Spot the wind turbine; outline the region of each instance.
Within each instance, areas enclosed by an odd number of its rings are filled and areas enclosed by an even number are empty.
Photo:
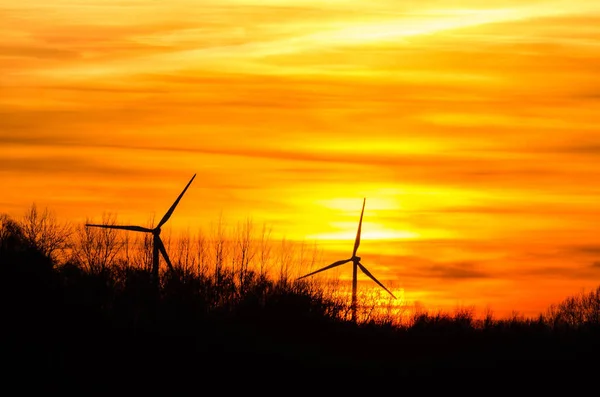
[[[116,225],[94,224],[86,224],[87,227],[95,227],[113,229],[119,229],[140,232],[151,233],[153,236],[153,251],[152,274],[155,283],[158,283],[159,265],[159,251],[162,255],[170,270],[173,270],[173,267],[163,242],[160,237],[161,227],[168,221],[182,197],[196,176],[196,174],[194,174],[181,193],[157,225],[153,229],[140,226]]]
[[[337,261],[320,269],[299,277],[298,280],[335,267],[342,265],[349,262],[353,263],[352,297],[351,309],[352,321],[356,321],[357,299],[357,269],[360,268],[362,272],[370,278],[387,292],[395,299],[398,299],[379,281],[360,263],[361,259],[356,254],[360,244],[362,222],[366,200],[364,197],[357,233],[351,258]]]

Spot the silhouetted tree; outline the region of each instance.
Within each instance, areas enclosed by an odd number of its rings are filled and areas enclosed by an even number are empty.
[[[104,272],[115,260],[124,243],[119,229],[99,228],[91,228],[84,225],[79,225],[76,230],[76,237],[72,252],[73,257],[75,262],[78,263],[91,273],[96,274]],[[116,225],[116,216],[106,212],[102,217],[102,224],[112,225]],[[88,219],[85,223],[91,223]]]
[[[0,264],[11,271],[29,272],[33,271],[34,273],[45,272],[53,266],[52,260],[39,249],[37,245],[32,245],[30,241],[26,236],[20,223],[14,220],[5,214],[0,214]]]
[[[546,315],[547,321],[557,327],[570,327],[574,328],[584,326],[588,326],[600,327],[600,287],[588,293],[581,293],[578,295],[569,297],[558,304],[551,305],[548,309]]]
[[[224,219],[221,214],[216,225],[213,225],[211,236],[212,240],[211,249],[212,247],[214,258],[214,270],[215,284],[218,289],[223,281],[223,275],[225,262],[225,258],[227,253],[227,244]]]
[[[253,260],[256,253],[254,243],[253,231],[254,229],[251,218],[248,218],[245,222],[237,224],[235,232],[235,242],[233,256],[234,273],[237,272],[240,291],[245,291],[247,287],[247,281],[250,276],[249,267]]]
[[[259,244],[260,248],[259,253],[259,274],[261,277],[265,277],[269,274],[272,248],[271,234],[272,232],[271,228],[264,224],[263,225]]]
[[[73,228],[71,224],[67,222],[59,222],[55,216],[54,212],[50,211],[47,207],[40,211],[34,202],[26,212],[19,224],[21,228],[24,240],[32,247],[56,263],[59,252],[63,252],[67,249]]]
[[[16,249],[24,243],[24,237],[21,229],[17,222],[16,222],[6,214],[0,214],[0,258],[5,258]]]
[[[197,237],[195,241],[196,265],[197,274],[203,277],[208,277],[210,269],[209,268],[209,246],[206,237],[202,231],[200,230]]]

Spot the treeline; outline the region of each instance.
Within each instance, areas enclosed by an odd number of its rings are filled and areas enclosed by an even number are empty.
[[[208,235],[162,237],[175,268],[174,272],[162,270],[158,290],[151,279],[151,243],[144,234],[128,233],[110,229],[96,229],[60,222],[51,211],[33,205],[22,218],[14,219],[5,214],[0,216],[0,336],[2,357],[17,376],[51,375],[50,384],[88,384],[96,379],[113,384],[116,379],[129,384],[127,377],[151,376],[160,368],[161,377],[175,377],[195,371],[213,372],[221,366],[235,365],[234,372],[248,365],[250,372],[258,357],[273,355],[276,362],[292,348],[287,338],[291,335],[315,334],[314,329],[346,316],[350,309],[345,302],[330,300],[312,283],[296,283],[291,271],[299,263],[310,267],[319,255],[316,245],[294,244],[285,240],[274,242],[267,227],[255,232],[250,221],[238,224],[229,230],[220,222]],[[116,217],[105,215],[101,223],[116,223]],[[22,382],[21,389],[30,383]]]
[[[327,299],[336,307],[335,316],[347,320],[350,315],[349,300],[350,288],[339,280],[331,279],[326,283],[318,283],[316,279],[309,279],[299,284],[293,280],[323,264],[323,253],[316,242],[294,241],[283,238],[277,240],[272,237],[272,229],[266,225],[256,226],[251,219],[230,223],[220,216],[207,230],[187,231],[174,235],[168,228],[160,234],[177,274],[169,274],[161,257],[161,280],[170,277],[194,278],[212,285],[215,307],[228,302],[234,302],[255,283],[262,284],[266,282],[281,286],[310,289],[314,294]],[[116,214],[105,213],[100,220],[86,219],[84,223],[75,224],[58,220],[55,214],[47,208],[40,210],[34,202],[21,218],[14,219],[5,214],[0,214],[0,229],[3,234],[4,262],[17,255],[17,262],[28,255],[38,255],[40,261],[57,270],[75,268],[90,275],[124,275],[133,272],[148,273],[152,266],[152,235],[145,233],[138,233],[116,229],[86,227],[85,223],[119,224]],[[384,317],[391,321],[398,321],[408,311],[405,305],[394,305],[390,299],[376,292],[360,290],[359,295],[361,303],[359,317],[363,321],[380,321]]]
[[[319,284],[313,280],[295,280],[297,275],[319,265],[321,252],[316,245],[271,240],[269,228],[255,228],[251,221],[240,222],[229,228],[219,221],[209,233],[196,235],[162,236],[176,271],[162,271],[158,290],[151,281],[151,243],[145,235],[109,229],[94,229],[58,221],[52,212],[33,205],[21,219],[0,215],[0,308],[2,315],[2,352],[19,371],[29,371],[32,363],[64,385],[66,373],[86,382],[101,376],[126,380],[128,376],[147,376],[160,367],[166,380],[185,376],[206,378],[226,370],[232,373],[291,375],[295,371],[325,371],[365,376],[380,374],[399,377],[455,371],[517,370],[533,365],[548,371],[568,365],[571,370],[600,351],[600,289],[568,298],[532,319],[515,314],[512,318],[496,319],[491,315],[476,319],[473,309],[463,308],[452,313],[417,311],[410,314],[407,322],[403,306],[375,311],[381,300],[363,297],[357,323],[351,322],[348,296],[333,293],[339,285]],[[101,223],[116,223],[116,216],[105,215]]]
[[[228,268],[241,274],[251,270],[263,276],[289,278],[299,271],[314,265],[319,258],[320,252],[316,243],[295,242],[284,239],[276,241],[271,237],[272,229],[265,224],[259,228],[249,219],[229,225],[221,216],[216,223],[211,225],[209,231],[186,232],[173,236],[169,229],[163,231],[162,238],[173,263],[183,272],[204,275],[216,273]],[[54,265],[74,264],[91,273],[100,273],[115,265],[144,269],[151,267],[152,255],[152,237],[148,234],[112,229],[86,227],[84,223],[76,225],[58,220],[53,212],[46,208],[40,210],[34,202],[21,219],[14,219],[6,214],[0,214],[0,226],[4,235],[23,240],[20,244],[49,258]],[[104,213],[99,223],[87,218],[85,223],[118,224],[116,214]]]
[[[316,242],[297,242],[284,239],[277,241],[272,238],[272,229],[266,225],[257,226],[249,219],[229,225],[221,216],[207,231],[185,232],[175,236],[167,229],[162,238],[176,270],[176,274],[168,274],[163,262],[161,269],[162,286],[170,279],[195,279],[212,285],[215,307],[227,301],[229,306],[256,285],[272,284],[311,293],[335,307],[329,314],[340,320],[349,320],[349,287],[336,280],[320,284],[311,278],[296,283],[295,278],[322,265],[322,252]],[[152,235],[114,229],[94,228],[59,220],[49,208],[40,209],[34,202],[20,218],[15,219],[6,214],[0,214],[0,263],[5,266],[36,268],[40,271],[75,271],[92,276],[112,277],[123,283],[129,274],[143,274],[148,278],[152,263]],[[511,318],[495,319],[491,313],[477,319],[473,308],[457,308],[454,313],[442,312],[431,313],[426,309],[416,309],[405,302],[395,304],[384,294],[358,292],[361,299],[359,321],[363,323],[381,323],[398,327],[422,326],[426,324],[438,326],[453,321],[469,327],[484,328],[499,322],[512,323],[542,323],[550,327],[590,327],[600,324],[600,285],[597,290],[569,297],[549,307],[535,319],[522,317],[516,310]],[[116,214],[104,213],[99,223],[87,218],[85,223],[118,224]]]

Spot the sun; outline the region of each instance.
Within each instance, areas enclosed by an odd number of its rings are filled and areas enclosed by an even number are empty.
[[[361,233],[361,240],[377,240],[375,241],[390,240],[415,239],[420,237],[420,233],[413,231],[388,228],[381,224],[377,223],[363,221],[363,225]],[[330,223],[331,228],[339,229],[339,231],[313,234],[307,237],[310,239],[333,241],[337,241],[354,240],[356,236],[356,222],[334,222]]]
[[[386,241],[393,240],[416,239],[421,237],[419,232],[390,226],[381,215],[384,211],[397,211],[402,210],[402,206],[393,192],[386,192],[387,194],[371,198],[366,197],[367,207],[362,224],[361,241],[369,240]],[[308,235],[306,238],[330,242],[352,240],[356,238],[358,218],[357,212],[360,208],[359,201],[355,198],[334,198],[318,202],[330,215],[333,219],[326,223],[326,231]],[[339,220],[339,216],[343,216],[344,220]]]

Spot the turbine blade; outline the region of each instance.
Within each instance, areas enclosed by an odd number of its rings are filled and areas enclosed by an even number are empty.
[[[143,232],[147,232],[151,233],[153,230],[151,229],[139,226],[128,226],[114,225],[92,224],[85,224],[85,226],[90,227],[96,227],[112,229],[119,229],[132,231]]]
[[[360,217],[358,229],[355,241],[354,248],[352,256],[356,256],[357,251],[359,247],[360,243],[361,234],[362,222],[364,211],[366,200],[364,197],[362,209]]]
[[[155,239],[154,244],[156,244],[159,250],[166,262],[170,270],[173,271],[173,267],[164,245],[161,239],[157,236]]]
[[[343,260],[337,261],[329,265],[318,270],[312,272],[308,274],[302,276],[298,278],[298,280],[315,274],[331,268],[336,267],[351,261],[353,259],[345,259],[347,260]]]
[[[164,223],[166,223],[171,216],[176,207],[190,185],[196,176],[196,174],[195,173],[183,190],[161,220],[156,227],[156,228],[160,228]]]
[[[389,291],[386,287],[373,276],[359,261],[357,264],[361,271],[369,277],[374,281],[386,291],[395,299],[397,299],[393,294],[393,293]]]

